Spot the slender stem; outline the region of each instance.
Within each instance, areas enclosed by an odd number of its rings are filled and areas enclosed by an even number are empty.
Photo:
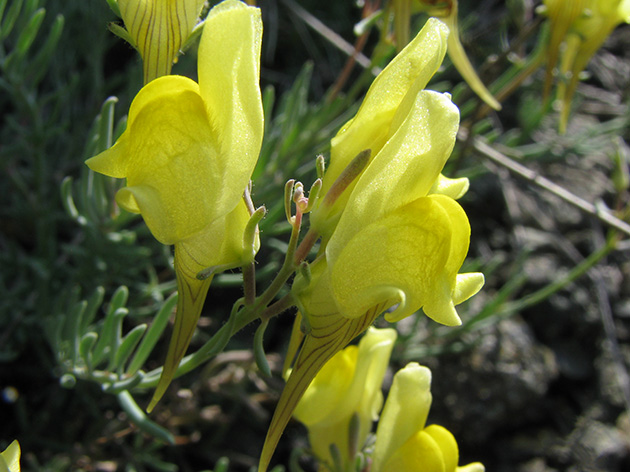
[[[293,298],[290,292],[272,305],[268,306],[276,296],[299,265],[306,257],[319,237],[316,231],[309,230],[298,247],[298,243],[303,214],[298,205],[292,226],[292,230],[284,262],[278,273],[269,286],[259,297],[255,297],[255,278],[252,272],[254,263],[246,265],[243,269],[245,297],[234,305],[229,319],[199,350],[183,359],[174,377],[178,377],[194,369],[222,351],[231,337],[257,318],[267,320],[279,314],[293,305]],[[147,373],[137,387],[146,388],[155,387],[163,368],[159,368]]]
[[[536,71],[543,63],[545,56],[541,54],[538,54],[531,59],[511,80],[496,93],[494,94],[497,100],[501,102],[503,101],[518,89],[522,83]],[[486,104],[484,104],[481,108],[476,117],[477,120],[479,120],[487,115],[493,109]]]
[[[247,305],[252,305],[255,301],[256,293],[255,266],[255,262],[253,261],[243,266],[242,270],[243,276],[243,284],[245,303]]]
[[[288,293],[277,301],[268,307],[261,313],[260,318],[263,320],[268,320],[275,316],[276,316],[283,312],[295,304],[295,301],[292,293]]]
[[[358,54],[362,52],[369,36],[369,30],[358,37],[354,45],[354,52],[348,58],[340,74],[331,88],[332,90],[326,99],[327,103],[331,103],[338,95],[347,81],[356,63],[356,58]],[[362,17],[365,18],[372,13],[368,8],[367,2],[364,7]]]
[[[583,275],[607,255],[614,250],[619,237],[614,236],[609,239],[604,246],[590,255],[579,264],[574,267],[565,277],[561,278],[522,298],[506,304],[504,308],[498,312],[500,314],[510,312],[511,313],[523,310],[539,303],[565,287]]]
[[[319,237],[319,235],[315,230],[309,229],[303,240],[295,252],[294,259],[294,267],[298,266],[305,260],[315,243]]]
[[[254,317],[242,315],[250,315],[251,310],[246,307],[240,312],[238,310],[241,306],[238,301],[234,306],[229,320],[196,352],[184,358],[181,362],[175,374],[174,379],[194,369],[222,351],[233,334],[239,331],[248,324],[253,321]],[[141,388],[150,388],[156,386],[162,371],[162,366],[146,374],[145,378],[137,385]]]
[[[284,262],[276,277],[262,295],[257,298],[252,310],[256,311],[268,305],[273,299],[289,278],[294,273],[296,266],[293,260],[297,245],[302,221],[302,213],[298,208],[296,212],[288,247]]]
[[[283,4],[317,33],[322,36],[340,50],[349,56],[354,56],[357,63],[367,69],[371,67],[371,62],[369,58],[360,52],[355,52],[355,47],[334,31],[302,7],[292,0],[283,0]]]

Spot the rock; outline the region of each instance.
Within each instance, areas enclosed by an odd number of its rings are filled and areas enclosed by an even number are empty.
[[[569,436],[565,445],[571,463],[576,464],[566,470],[570,472],[611,471],[620,470],[621,461],[628,455],[628,446],[621,433],[616,427],[607,425],[598,421],[586,419],[578,422],[575,429]]]
[[[433,367],[433,380],[432,391],[435,399],[429,420],[449,427],[458,439],[473,445],[483,443],[499,428],[505,424],[505,418],[510,418],[513,426],[523,421],[543,414],[541,399],[545,396],[550,382],[559,374],[552,350],[537,343],[528,327],[520,318],[515,316],[491,327],[478,344],[466,355],[451,358],[441,357],[437,366]]]

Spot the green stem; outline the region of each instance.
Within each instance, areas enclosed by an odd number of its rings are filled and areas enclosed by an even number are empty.
[[[583,275],[616,248],[616,244],[620,240],[618,235],[615,231],[608,239],[605,245],[590,255],[577,265],[562,278],[545,286],[540,289],[517,300],[506,303],[489,317],[486,316],[473,318],[462,326],[460,329],[453,331],[453,335],[461,336],[462,332],[468,332],[473,330],[473,328],[479,329],[490,323],[494,323],[515,313],[520,312],[543,301],[569,285]],[[483,323],[484,320],[488,320],[488,323]]]
[[[243,286],[245,302],[246,305],[251,305],[255,302],[256,292],[256,283],[255,279],[256,275],[255,270],[255,262],[253,261],[243,266],[242,270],[243,276]]]
[[[296,214],[286,256],[283,265],[274,279],[266,290],[250,304],[245,304],[243,299],[239,300],[234,306],[228,322],[221,327],[198,351],[184,358],[175,374],[175,378],[193,370],[223,350],[233,335],[258,318],[268,319],[291,307],[293,299],[289,293],[272,305],[268,306],[310,251],[319,236],[315,231],[309,230],[298,248],[298,241],[302,218],[302,213],[298,210]],[[156,385],[161,374],[162,368],[158,368],[148,373],[138,385],[139,388],[150,388]]]
[[[292,293],[288,293],[277,301],[268,307],[261,313],[260,318],[263,320],[268,320],[277,315],[283,312],[295,304],[295,300]]]
[[[584,274],[593,267],[614,249],[618,240],[617,236],[613,236],[598,250],[594,252],[576,266],[564,277],[543,287],[540,289],[520,299],[506,304],[506,306],[498,314],[518,312],[537,304],[548,298],[555,293],[566,287]]]
[[[296,251],[302,220],[302,212],[298,209],[296,212],[294,223],[292,225],[292,230],[284,262],[277,275],[263,294],[258,297],[251,310],[257,312],[268,305],[282,288],[291,275],[295,272],[297,266],[294,261],[294,255]]]

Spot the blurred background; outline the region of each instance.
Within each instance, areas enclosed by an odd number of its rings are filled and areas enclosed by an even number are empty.
[[[122,130],[129,104],[142,85],[142,64],[135,50],[108,31],[108,23],[119,21],[105,1],[3,0],[0,9],[0,450],[16,437],[21,443],[23,471],[198,471],[214,469],[221,456],[229,459],[229,471],[246,471],[255,466],[282,383],[280,372],[293,317],[289,311],[271,322],[264,340],[274,377],[261,375],[250,351],[255,328],[247,328],[231,341],[226,351],[201,368],[176,380],[149,419],[137,415],[136,406],[146,407],[151,391],[130,389],[138,405],[124,396],[127,386],[114,383],[79,362],[90,342],[103,359],[114,352],[88,335],[110,330],[118,339],[162,313],[165,325],[172,310],[175,287],[171,250],[155,241],[139,218],[118,212],[111,201],[119,183],[90,174],[82,162],[108,146]],[[398,322],[399,340],[393,352],[392,372],[413,359],[433,370],[433,404],[429,420],[447,427],[459,441],[462,463],[480,461],[493,472],[630,471],[630,239],[622,220],[628,218],[630,26],[617,27],[591,61],[578,87],[566,133],[558,134],[558,108],[542,100],[544,68],[534,71],[504,100],[501,112],[487,110],[448,60],[427,88],[450,92],[462,113],[460,138],[443,174],[471,179],[470,192],[460,201],[470,218],[472,233],[470,253],[463,271],[481,270],[487,276],[484,290],[460,308],[461,328],[443,328],[421,315]],[[327,158],[330,139],[354,113],[377,68],[384,66],[396,48],[384,41],[375,19],[370,29],[370,14],[386,5],[370,1],[260,0],[264,24],[261,83],[266,115],[265,143],[254,176],[253,201],[270,209],[261,226],[263,248],[257,258],[260,288],[280,267],[289,234],[282,199],[284,183],[293,177],[309,188],[315,177],[315,157],[322,152]],[[494,92],[523,70],[545,31],[534,0],[459,2],[461,42],[483,81]],[[239,273],[227,273],[214,281],[192,347],[198,347],[227,319],[233,301],[241,295]],[[289,425],[274,460],[293,471],[315,469],[299,452],[307,446],[306,430],[295,421]],[[195,45],[181,57],[172,72],[196,79]],[[159,368],[166,352],[169,325],[142,369]],[[411,17],[410,32],[415,35],[428,16],[420,14]],[[343,48],[362,52],[351,61]],[[601,211],[614,215],[612,224],[601,217]]]

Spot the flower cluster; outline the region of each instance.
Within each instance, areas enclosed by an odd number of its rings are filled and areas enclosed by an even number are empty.
[[[335,355],[316,376],[299,402],[294,414],[295,418],[307,426],[311,448],[320,463],[320,470],[350,470],[357,454],[361,452],[371,429],[372,422],[378,418],[383,402],[380,389],[396,335],[393,329],[381,330],[370,328],[357,346],[349,346]],[[430,388],[432,371],[413,362],[396,373],[379,421],[373,450],[371,472],[484,472],[483,464],[475,463],[462,467],[457,466],[459,460],[457,442],[448,430],[438,425],[425,426],[432,399]],[[334,456],[330,451],[337,451],[338,457]]]
[[[388,66],[374,81],[355,117],[345,124],[331,143],[331,163],[324,177],[322,192],[334,195],[332,199],[324,198],[312,213],[311,224],[323,237],[319,258],[312,265],[308,276],[297,275],[293,288],[306,328],[306,336],[271,423],[261,460],[260,470],[265,470],[271,454],[300,397],[322,366],[354,338],[368,328],[381,313],[392,307],[386,316],[387,321],[397,321],[420,310],[439,323],[451,326],[461,324],[454,306],[476,293],[485,281],[481,273],[458,274],[468,250],[470,229],[465,212],[455,200],[467,190],[467,179],[446,180],[440,173],[453,148],[459,123],[459,113],[447,94],[423,90],[445,55],[448,29],[440,20],[430,19],[420,33]],[[358,166],[356,159],[368,160],[352,183],[346,185],[347,169]],[[337,186],[342,184],[347,188],[337,196]]]
[[[458,468],[459,456],[457,442],[451,433],[444,427],[437,425],[425,426],[432,399],[430,391],[431,371],[427,368],[411,362],[395,374],[392,386],[384,406],[376,432],[376,441],[374,447],[372,472],[439,472],[482,472],[486,469],[478,461]]]
[[[335,459],[331,454],[331,444],[336,446],[345,470],[367,438],[373,422],[377,418],[383,404],[381,386],[397,335],[395,329],[381,329],[369,328],[357,346],[348,346],[330,359],[313,380],[295,409],[294,417],[307,426],[311,448],[322,463],[334,463]]]
[[[332,141],[330,164],[321,182],[320,197],[298,206],[295,217],[289,217],[293,230],[290,244],[297,244],[302,212],[310,211],[310,244],[321,238],[318,257],[310,264],[302,259],[294,261],[292,252],[272,285],[277,291],[256,297],[254,285],[231,314],[247,312],[246,322],[261,317],[263,330],[268,318],[263,313],[283,285],[300,266],[288,297],[300,310],[296,323],[303,323],[304,331],[295,330],[291,346],[302,344],[271,423],[258,468],[265,471],[282,432],[294,411],[311,429],[311,438],[315,447],[355,425],[355,438],[365,438],[382,402],[380,387],[395,337],[394,330],[371,331],[358,347],[341,351],[385,312],[387,321],[396,322],[420,310],[435,321],[450,326],[461,324],[455,306],[476,293],[485,282],[482,273],[459,273],[468,251],[470,232],[468,217],[456,200],[468,190],[468,179],[448,179],[440,174],[454,147],[460,116],[449,95],[424,89],[442,62],[449,45],[449,27],[437,19],[430,19],[422,30],[374,81],[355,117],[345,124]],[[206,18],[199,48],[198,83],[182,76],[168,75],[174,54],[188,34],[201,2],[152,2],[120,2],[122,16],[142,55],[148,80],[132,102],[125,131],[111,148],[86,161],[91,170],[127,181],[115,196],[120,207],[141,216],[158,242],[173,246],[179,296],[174,329],[162,374],[148,409],[152,409],[168,387],[191,341],[213,274],[229,268],[251,267],[260,242],[251,230],[252,204],[243,199],[260,151],[263,134],[263,112],[259,83],[262,28],[259,10],[235,0],[227,0],[213,8]],[[379,470],[393,470],[397,448],[405,445],[410,436],[400,444],[385,447]],[[148,41],[169,24],[180,32],[165,43]],[[143,23],[149,9],[155,13],[153,23]],[[439,431],[434,435],[441,451],[443,434]]]

